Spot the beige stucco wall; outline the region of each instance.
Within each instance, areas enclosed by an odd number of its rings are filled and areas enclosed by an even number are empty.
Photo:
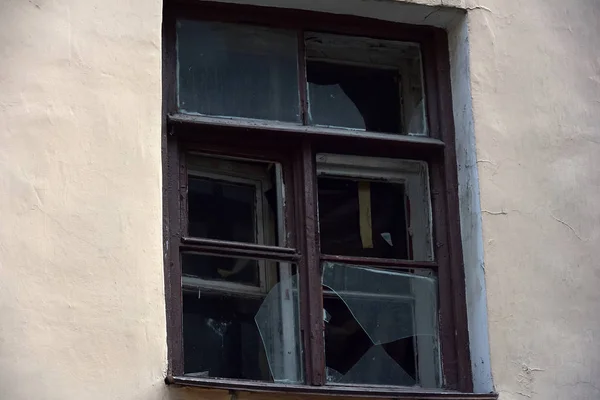
[[[471,69],[475,130],[483,215],[483,235],[488,302],[492,369],[495,384],[503,399],[600,399],[600,396],[600,180],[600,0],[487,0],[480,3],[490,9],[471,11],[470,18]]]
[[[1,0],[0,11],[0,400],[52,399],[154,399],[161,392],[166,359],[162,256],[161,155],[161,2],[157,0]]]
[[[0,13],[0,399],[164,399],[197,398],[199,393],[165,388],[166,350],[161,238],[162,228],[160,135],[161,127],[160,0],[1,0]],[[477,164],[481,197],[484,265],[468,266],[484,269],[488,304],[492,375],[502,399],[600,399],[600,267],[595,259],[600,259],[600,163],[594,161],[600,150],[600,1],[596,0],[511,0],[451,1],[417,0],[414,4],[449,4],[470,9],[464,26],[471,46],[466,60],[474,113],[456,126],[462,131],[473,122]],[[336,2],[322,0],[308,7],[336,7]],[[203,394],[199,397],[228,398],[227,394]],[[462,208],[473,213],[473,222],[480,218],[476,209]],[[452,18],[437,19],[432,20],[447,24]]]

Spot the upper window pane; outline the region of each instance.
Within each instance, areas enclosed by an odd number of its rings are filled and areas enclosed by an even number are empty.
[[[300,122],[298,80],[297,37],[294,32],[268,29],[259,27],[211,22],[201,22],[181,20],[177,22],[178,94],[178,107],[181,112],[218,116],[240,117],[295,122]]]
[[[311,124],[316,125],[349,128],[377,132],[427,136],[427,128],[422,78],[420,50],[418,44],[366,38],[316,33],[310,33],[305,36],[307,60],[307,75],[309,98],[309,119]]]

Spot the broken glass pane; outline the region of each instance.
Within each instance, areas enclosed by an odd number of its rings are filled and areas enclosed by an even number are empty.
[[[325,310],[330,317],[325,323],[326,366],[336,371],[329,380],[342,383],[409,385],[417,384],[426,387],[436,387],[440,385],[437,318],[437,282],[435,278],[412,272],[398,272],[336,263],[324,262],[322,279]]]
[[[361,37],[354,37],[311,32],[305,34],[310,124],[350,128],[378,132],[415,135],[427,135],[427,130],[420,49],[418,44]]]
[[[292,275],[283,279],[271,289],[255,316],[255,321],[262,339],[273,380],[280,383],[297,383],[303,380],[301,364],[302,355],[299,335],[298,288],[297,275]]]
[[[232,282],[210,281],[187,275],[182,276],[183,307],[184,374],[192,376],[228,378],[297,383],[302,381],[301,354],[301,344],[299,339],[297,283],[294,266],[288,263],[263,260],[258,260],[260,285],[256,287],[244,286]]]
[[[383,346],[376,345],[371,347],[351,369],[343,375],[334,370],[330,371],[334,373],[330,379],[328,376],[328,382],[335,383],[366,384],[373,384],[401,386],[414,386],[416,383],[415,379],[406,372],[386,351]]]
[[[294,122],[300,122],[297,57],[297,35],[293,32],[245,25],[200,21],[179,20],[177,24],[177,52],[178,104],[180,111],[215,116],[243,117]]]
[[[280,229],[282,212],[283,188],[281,166],[275,163],[249,161],[194,154],[188,154],[187,158],[188,180],[188,231],[190,236],[194,237],[272,245],[277,244],[279,235],[283,234]]]
[[[391,70],[334,64],[323,62],[307,61],[307,77],[309,85],[310,122],[316,125],[345,127],[376,132],[394,133],[401,132],[400,85],[398,71]]]

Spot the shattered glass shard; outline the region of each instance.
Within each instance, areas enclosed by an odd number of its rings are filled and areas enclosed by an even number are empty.
[[[273,381],[281,383],[298,383],[303,381],[302,354],[299,332],[298,305],[298,288],[297,275],[288,275],[279,282],[270,290],[256,314],[254,319],[262,340]]]

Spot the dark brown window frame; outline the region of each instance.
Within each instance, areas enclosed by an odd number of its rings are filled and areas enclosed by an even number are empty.
[[[419,393],[428,398],[494,398],[487,395],[467,395],[473,391],[469,347],[458,199],[458,189],[447,33],[439,28],[406,25],[358,17],[263,7],[214,3],[166,1],[163,25],[163,134],[162,143],[164,174],[164,233],[168,352],[168,382],[194,386],[246,390],[288,391],[312,393],[404,397],[420,398]],[[320,257],[316,219],[316,177],[315,154],[327,152],[423,160],[429,164],[435,262],[396,261],[393,265],[403,267],[423,267],[436,271],[439,281],[439,302],[440,336],[444,390],[435,391],[376,386],[325,386],[322,312],[308,312],[322,309],[320,261],[332,256]],[[304,30],[363,36],[419,43],[421,47],[429,132],[429,138],[361,132],[307,126],[307,95],[305,86],[300,84],[302,126],[178,114],[176,98],[175,22],[177,18],[243,23],[298,30],[301,58]],[[297,262],[301,282],[301,326],[305,358],[305,385],[284,385],[265,382],[183,377],[183,364],[181,280],[180,252],[182,248],[235,256],[263,257]],[[285,217],[294,229],[288,249],[267,246],[233,243],[227,244],[186,237],[185,170],[185,153],[190,150],[262,158],[272,161],[291,160],[291,168],[284,172],[293,179]],[[304,63],[299,60],[300,75],[304,75]],[[253,134],[252,146],[246,139]],[[353,261],[353,257],[343,257],[344,261]]]

